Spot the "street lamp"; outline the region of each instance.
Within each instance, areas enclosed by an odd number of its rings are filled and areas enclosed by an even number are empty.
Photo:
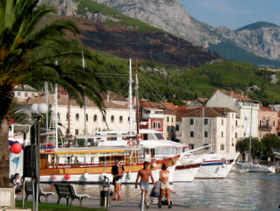
[[[48,110],[48,105],[44,103],[39,103],[41,104],[32,104],[31,108],[31,112],[34,116],[36,120],[35,124],[36,126],[35,145],[36,148],[35,155],[36,160],[35,165],[35,177],[33,181],[33,196],[36,196],[34,197],[33,198],[33,209],[34,211],[38,211],[39,195],[40,175],[40,121],[41,119],[44,114],[47,114]]]

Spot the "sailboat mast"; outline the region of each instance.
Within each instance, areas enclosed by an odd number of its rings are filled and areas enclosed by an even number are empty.
[[[86,113],[86,102],[85,93],[84,95],[84,135],[88,134],[87,133],[86,116],[87,118]],[[84,55],[84,54],[82,50],[82,67],[84,71],[86,66],[85,62]]]
[[[131,58],[129,58],[129,135],[132,135],[132,69]]]
[[[56,143],[55,147],[58,148],[58,121],[57,112],[58,114],[57,110],[57,106],[58,102],[57,103],[58,95],[58,86],[59,85],[55,84],[55,97],[54,95],[55,101],[55,114],[54,112],[55,120],[55,145]]]
[[[252,121],[253,117],[252,119],[253,113],[253,102],[251,102],[251,106],[250,117],[250,126],[249,141],[249,148],[248,157],[248,161],[251,162],[251,145],[252,139],[251,141],[252,133]]]
[[[138,65],[136,62],[136,68],[135,83],[135,90],[136,106],[136,131],[138,136],[139,134],[139,124],[140,120],[139,105],[139,94],[138,90],[139,88],[138,73]]]

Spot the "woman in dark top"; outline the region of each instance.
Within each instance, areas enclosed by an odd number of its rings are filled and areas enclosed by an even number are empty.
[[[113,200],[117,200],[119,201],[123,200],[121,189],[122,181],[123,183],[122,179],[124,174],[124,167],[120,164],[118,160],[116,160],[115,164],[112,168],[111,172],[113,176],[113,180],[114,190]]]

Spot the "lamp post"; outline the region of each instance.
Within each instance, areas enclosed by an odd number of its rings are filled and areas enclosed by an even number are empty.
[[[35,143],[34,143],[36,148],[35,155],[36,160],[35,165],[35,177],[33,181],[33,205],[33,209],[34,211],[38,211],[39,195],[40,175],[40,121],[43,115],[47,113],[48,111],[48,105],[44,103],[40,103],[42,104],[33,104],[31,107],[31,112],[34,116],[36,120],[35,124],[36,126]]]

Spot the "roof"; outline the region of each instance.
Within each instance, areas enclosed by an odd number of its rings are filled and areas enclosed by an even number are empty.
[[[161,102],[161,103],[164,107],[166,109],[175,109],[178,107],[172,103],[168,102]]]
[[[218,90],[221,92],[225,94],[234,98],[248,101],[252,101],[252,99],[248,97],[249,96],[243,94],[243,92],[241,93],[237,93],[232,91],[222,90]]]
[[[224,117],[226,114],[223,112],[234,112],[234,111],[228,108],[220,108],[208,107],[204,107],[204,111],[202,106],[201,108],[196,109],[193,111],[185,114],[183,117]]]
[[[46,103],[45,96],[37,96],[39,97],[30,98],[20,104],[32,105],[30,104],[41,103]],[[109,101],[104,100],[104,104],[105,108],[128,108],[128,104],[117,104]],[[67,95],[63,95],[63,94],[58,96],[58,105],[68,105],[69,100]],[[97,105],[93,102],[87,98],[86,99],[86,106],[91,107],[97,107]],[[75,100],[71,99],[70,101],[70,105],[73,106],[79,106],[79,105]],[[54,94],[51,94],[50,97],[50,104],[54,104]]]
[[[263,111],[275,111],[270,108],[262,106],[260,106],[260,110]]]
[[[160,104],[155,102],[147,101],[143,101],[140,103],[140,107],[152,108],[163,109],[164,107]]]

